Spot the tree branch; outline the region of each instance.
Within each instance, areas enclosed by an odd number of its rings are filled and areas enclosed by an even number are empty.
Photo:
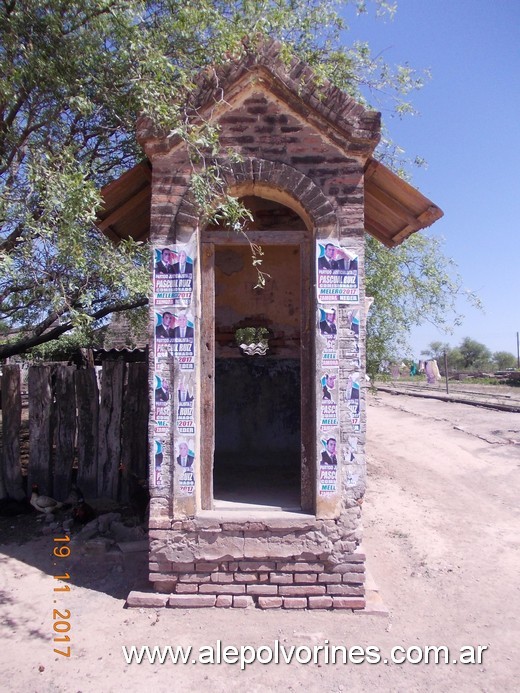
[[[21,354],[34,347],[47,342],[55,340],[65,333],[71,330],[74,326],[71,320],[61,325],[57,325],[41,334],[22,337],[16,342],[8,344],[0,345],[0,360],[16,355]],[[103,318],[110,314],[130,310],[147,305],[148,299],[144,298],[131,303],[121,304],[113,304],[105,307],[97,311],[90,316],[94,320],[98,320]]]

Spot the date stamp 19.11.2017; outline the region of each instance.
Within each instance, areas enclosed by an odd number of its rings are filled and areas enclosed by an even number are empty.
[[[69,609],[58,608],[53,608],[53,630],[54,632],[53,643],[69,643],[68,645],[64,645],[62,649],[54,648],[54,652],[65,657],[70,657],[71,651],[71,647],[70,643],[71,639],[70,634],[71,625],[70,621],[71,613]],[[62,537],[54,537],[53,557],[59,559],[59,565],[64,566],[63,560],[69,558],[71,553],[70,547],[66,544],[71,541],[69,536]],[[67,593],[71,590],[70,585],[65,583],[66,580],[70,580],[70,576],[68,572],[62,572],[62,574],[52,576],[59,581],[58,586],[55,586],[53,590],[55,597],[62,593]],[[57,599],[54,599],[54,604],[57,604]],[[53,564],[57,566],[58,562]]]

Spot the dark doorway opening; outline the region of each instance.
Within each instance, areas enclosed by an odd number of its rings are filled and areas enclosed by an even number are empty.
[[[251,253],[248,244],[234,244],[215,248],[215,440],[213,472],[213,492],[215,503],[275,507],[293,511],[301,508],[301,325],[301,254],[299,245],[263,245],[265,271],[271,275],[264,289],[255,289],[256,273],[251,263]],[[247,355],[240,348],[235,337],[237,329],[246,327],[264,328],[268,333],[268,350],[265,355]]]

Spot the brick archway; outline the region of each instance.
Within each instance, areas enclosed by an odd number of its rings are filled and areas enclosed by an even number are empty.
[[[338,221],[333,205],[318,186],[306,175],[286,164],[258,158],[246,158],[242,162],[232,163],[226,160],[217,160],[230,194],[238,196],[252,195],[276,201],[290,208],[302,218],[308,228],[316,237],[325,238],[338,235]],[[190,189],[185,194],[176,215],[175,224],[177,240],[183,241],[186,234],[191,235],[199,217],[198,206]]]

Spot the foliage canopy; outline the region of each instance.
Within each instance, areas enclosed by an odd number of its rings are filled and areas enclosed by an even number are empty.
[[[180,133],[192,147],[218,148],[218,134],[210,128],[193,128],[183,106],[200,69],[240,55],[243,37],[264,34],[277,38],[314,68],[319,78],[327,78],[365,104],[371,92],[388,92],[399,114],[411,109],[405,98],[410,90],[421,86],[421,78],[406,65],[391,69],[380,57],[374,58],[366,44],[341,45],[341,34],[347,29],[344,16],[367,10],[365,0],[238,0],[233,2],[160,0],[4,0],[0,6],[0,221],[0,329],[5,335],[0,346],[0,358],[25,351],[73,330],[82,337],[113,312],[145,305],[149,281],[147,248],[130,241],[116,247],[98,232],[94,223],[100,204],[99,188],[122,173],[142,157],[133,134],[137,115],[146,114],[159,124]],[[369,291],[376,299],[370,330],[373,358],[378,357],[392,340],[399,342],[413,320],[428,316],[441,319],[459,285],[451,283],[437,243],[415,238],[405,246],[410,250],[389,253],[368,240]],[[386,289],[395,287],[401,272],[414,279],[407,291],[400,290],[394,305]],[[434,307],[421,304],[420,292],[427,285],[442,302]],[[370,0],[377,13],[393,13],[393,4],[379,0]],[[392,147],[384,147],[379,154],[391,164]],[[441,259],[436,270],[428,255],[433,252]],[[232,216],[238,213],[230,202]]]

